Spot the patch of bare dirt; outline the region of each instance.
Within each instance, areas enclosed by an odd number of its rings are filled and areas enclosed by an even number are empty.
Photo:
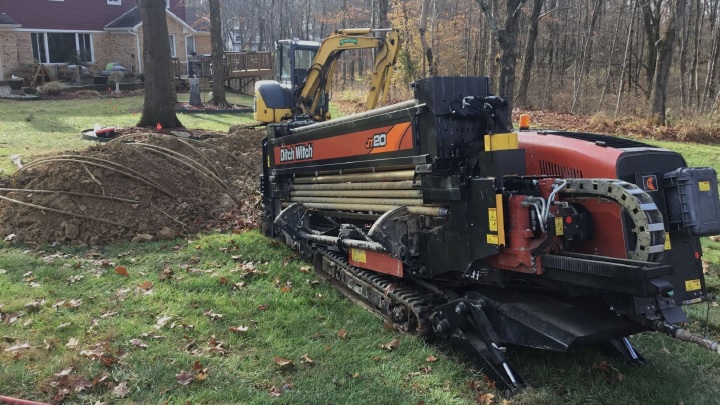
[[[17,172],[13,178],[0,181],[0,187],[23,189],[19,191],[0,191],[0,196],[22,202],[0,201],[0,235],[7,239],[35,243],[101,244],[116,241],[161,239],[204,230],[237,230],[255,226],[259,210],[258,177],[261,171],[261,141],[265,134],[264,130],[253,130],[240,128],[223,137],[211,136],[201,131],[191,131],[194,138],[206,139],[202,141],[134,129],[121,130],[122,134],[134,134],[123,142],[115,142],[61,154],[67,156],[35,165],[30,161],[26,169]],[[100,196],[124,199],[104,199]]]

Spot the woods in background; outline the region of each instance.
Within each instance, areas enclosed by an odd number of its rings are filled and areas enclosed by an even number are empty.
[[[426,75],[485,75],[491,77],[497,94],[511,99],[516,107],[545,109],[590,114],[601,111],[611,115],[631,114],[645,116],[657,122],[665,122],[667,113],[669,118],[717,112],[720,95],[718,67],[720,32],[720,0],[360,0],[349,2],[345,0],[222,0],[223,35],[246,50],[271,50],[275,41],[282,38],[320,40],[335,30],[344,27],[394,27],[400,29],[403,46],[397,69],[396,98],[403,99],[408,83]],[[349,86],[365,77],[370,65],[369,53],[356,52],[344,56],[336,72],[339,86]],[[202,12],[205,0],[184,0]]]

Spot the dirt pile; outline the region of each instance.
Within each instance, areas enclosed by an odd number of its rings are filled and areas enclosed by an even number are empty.
[[[259,210],[258,179],[261,169],[261,140],[265,134],[263,130],[235,129],[227,136],[201,140],[144,132],[136,132],[118,142],[91,147],[82,151],[35,159],[15,174],[13,179],[1,181],[0,199],[0,235],[7,239],[36,243],[100,244],[115,241],[140,241],[169,238],[178,234],[216,229],[231,230],[254,226]]]

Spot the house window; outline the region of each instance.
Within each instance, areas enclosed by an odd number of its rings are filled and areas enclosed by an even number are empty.
[[[187,55],[191,55],[193,52],[197,52],[195,50],[195,38],[196,37],[190,36],[186,38],[186,47],[187,47],[186,51]]]
[[[110,5],[120,5],[122,4],[122,0],[107,0],[107,4]]]
[[[91,35],[86,33],[51,33],[32,33],[31,37],[33,57],[41,63],[74,63],[93,62],[93,51]]]
[[[175,35],[169,35],[169,40],[171,57],[176,57],[176,48]]]

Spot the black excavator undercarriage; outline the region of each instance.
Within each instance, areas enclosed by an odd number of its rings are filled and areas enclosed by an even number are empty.
[[[264,169],[261,183],[266,235],[281,238],[313,263],[319,276],[408,334],[437,336],[454,342],[479,364],[500,389],[512,392],[527,385],[504,356],[511,344],[564,352],[580,345],[600,345],[634,364],[644,364],[643,359],[626,337],[652,329],[718,352],[718,343],[700,338],[678,326],[688,320],[681,306],[714,299],[706,290],[702,270],[699,237],[720,233],[720,203],[714,169],[687,167],[679,154],[643,144],[592,134],[509,130],[503,101],[489,93],[487,78],[433,77],[414,83],[415,100],[321,123],[294,121],[270,125],[263,146]]]

